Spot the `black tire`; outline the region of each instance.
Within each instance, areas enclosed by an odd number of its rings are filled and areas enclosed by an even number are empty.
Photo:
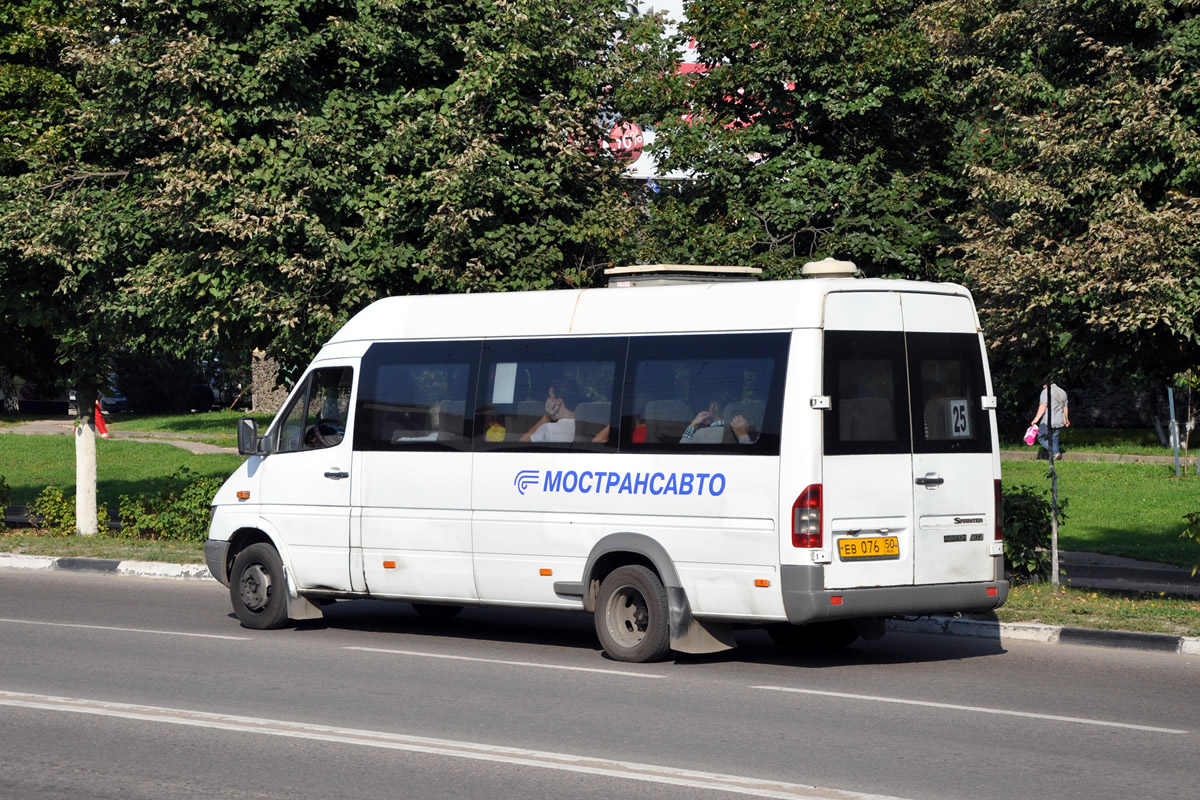
[[[257,543],[249,546],[240,552],[235,560],[230,578],[230,593],[234,612],[244,627],[259,630],[279,628],[288,623],[287,608],[287,586],[281,559],[273,547],[264,543]]]
[[[666,657],[670,650],[669,612],[666,591],[661,581],[653,571],[641,565],[627,565],[614,570],[602,582],[598,593],[594,620],[597,634],[604,651],[614,660],[638,663],[658,661]]]
[[[444,620],[452,618],[456,616],[463,610],[463,606],[417,603],[411,603],[413,609],[419,616],[430,619],[437,620]]]
[[[851,621],[835,621],[798,626],[785,623],[767,626],[767,632],[775,643],[785,650],[815,654],[836,652],[844,649],[859,639],[859,633]]]

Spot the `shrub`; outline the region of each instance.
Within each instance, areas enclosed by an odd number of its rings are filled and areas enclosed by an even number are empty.
[[[1189,523],[1181,533],[1181,538],[1189,538],[1200,544],[1200,512],[1188,512],[1183,518]],[[1192,575],[1195,576],[1200,569],[1200,561],[1193,566]]]
[[[207,536],[212,500],[221,484],[221,479],[201,476],[185,467],[169,476],[173,486],[152,494],[133,497],[124,495],[119,498],[119,513],[121,524],[121,536],[129,538],[164,539],[187,541],[203,541]],[[182,488],[175,488],[184,483]]]
[[[42,491],[29,507],[28,511],[30,522],[37,527],[44,528],[59,536],[71,536],[77,532],[76,521],[76,497],[66,497],[58,486],[52,485]],[[97,517],[99,533],[104,535],[108,530],[108,509],[102,504],[97,505]]]
[[[1039,491],[1029,487],[1021,486],[1005,490],[1003,497],[1005,567],[1014,583],[1024,580],[1036,581],[1048,578],[1050,574],[1051,505],[1044,490]],[[1060,498],[1058,516],[1060,526],[1065,522],[1066,501]]]

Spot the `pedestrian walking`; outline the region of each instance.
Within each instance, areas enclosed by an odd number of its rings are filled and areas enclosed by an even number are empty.
[[[1070,427],[1068,401],[1067,393],[1055,383],[1052,375],[1046,378],[1039,399],[1038,410],[1030,425],[1038,425],[1038,440],[1048,452],[1051,459],[1061,459],[1060,442],[1060,432],[1062,428]]]

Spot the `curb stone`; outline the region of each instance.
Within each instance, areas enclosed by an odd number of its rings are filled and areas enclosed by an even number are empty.
[[[130,560],[125,560],[67,557],[39,556],[0,553],[0,568],[48,569],[55,570],[94,572],[128,576],[180,579],[211,579],[211,574],[205,564],[176,564]]]
[[[1020,622],[1014,623],[947,617],[919,617],[887,620],[887,630],[899,632],[946,635],[1010,641],[1021,641],[1051,644],[1069,644],[1175,653],[1200,656],[1200,637],[1194,637],[1101,630]],[[130,576],[177,579],[212,579],[206,565],[45,556],[0,553],[0,568],[44,569],[93,572]]]
[[[1144,633],[1048,625],[1037,623],[1003,623],[994,621],[947,617],[925,617],[912,619],[893,619],[887,621],[887,629],[898,632],[929,633],[995,639],[1003,643],[1007,641],[1024,641],[1051,644],[1065,644],[1178,653],[1188,655],[1200,655],[1200,637],[1188,637],[1165,634]]]

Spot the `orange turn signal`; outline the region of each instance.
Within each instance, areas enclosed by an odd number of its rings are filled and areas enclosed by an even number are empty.
[[[241,490],[236,492],[236,498],[243,501],[250,499],[250,492],[247,490]]]
[[[393,560],[386,560],[382,562],[385,569],[396,569],[396,562]]]
[[[770,585],[770,581],[767,579],[755,579],[754,585],[759,588],[768,588]]]
[[[538,573],[542,576],[552,576],[553,572],[551,568],[541,568]]]

